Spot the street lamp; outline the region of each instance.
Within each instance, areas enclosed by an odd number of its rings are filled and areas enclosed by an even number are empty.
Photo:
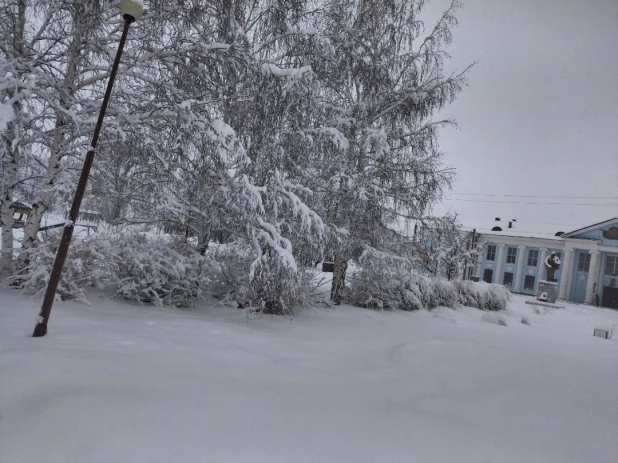
[[[89,150],[86,155],[73,201],[56,256],[36,325],[32,337],[41,337],[46,335],[48,322],[62,271],[71,241],[75,224],[79,215],[79,211],[89,175],[93,162],[96,148],[105,114],[110,98],[114,82],[130,25],[141,17],[144,8],[142,0],[121,0],[120,9],[125,22],[122,34],[107,86]]]

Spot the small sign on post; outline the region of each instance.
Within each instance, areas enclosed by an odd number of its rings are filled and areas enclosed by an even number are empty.
[[[595,328],[594,331],[594,335],[595,337],[599,337],[605,339],[609,339],[609,330],[608,330],[601,328]]]
[[[334,271],[334,263],[330,262],[323,262],[322,265],[322,271],[324,272],[333,273]]]

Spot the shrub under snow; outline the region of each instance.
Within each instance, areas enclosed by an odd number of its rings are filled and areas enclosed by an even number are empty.
[[[203,294],[209,294],[225,302],[232,302],[251,311],[273,314],[293,314],[306,304],[313,291],[312,275],[302,270],[295,271],[279,266],[267,259],[255,269],[252,278],[251,267],[255,259],[255,250],[247,244],[239,243],[211,246],[203,256],[183,240],[174,240],[170,236],[125,230],[102,232],[92,237],[74,236],[57,291],[58,298],[65,300],[73,299],[86,301],[87,292],[94,287],[112,289],[116,296],[143,303],[177,307],[191,307]],[[51,232],[28,251],[30,264],[24,271],[12,278],[12,286],[31,293],[38,293],[45,289],[51,272],[61,232]]]
[[[452,282],[459,296],[459,302],[461,305],[478,308],[482,310],[496,311],[505,309],[511,297],[510,291],[500,284],[490,284],[483,282],[477,282],[456,280]]]
[[[111,276],[117,295],[137,302],[177,307],[191,307],[207,286],[207,275],[212,266],[210,259],[199,254],[195,249],[182,242],[175,243],[164,238],[152,239],[141,233],[123,234],[110,250],[108,256],[112,272]]]
[[[365,252],[360,259],[361,268],[351,280],[351,284],[347,292],[347,298],[353,305],[381,310],[400,310],[409,311],[423,309],[431,309],[439,306],[454,307],[460,305],[493,311],[505,309],[510,298],[510,292],[502,285],[482,283],[477,283],[470,281],[450,281],[440,278],[431,278],[414,272],[411,265],[407,260],[372,252]]]
[[[143,233],[131,232],[109,232],[90,237],[75,236],[72,241],[57,291],[57,297],[63,300],[86,300],[87,293],[92,287],[113,289],[117,296],[143,303],[181,307],[191,306],[207,284],[206,276],[212,267],[210,260],[183,243],[175,243],[163,237],[152,238]],[[42,235],[42,239],[29,251],[29,266],[11,279],[12,286],[30,293],[37,293],[46,289],[62,231]]]
[[[306,305],[312,294],[315,284],[311,274],[301,269],[296,271],[277,265],[276,261],[266,258],[254,271],[253,278],[251,278],[251,267],[255,260],[255,250],[247,244],[236,242],[229,244],[212,246],[207,253],[217,264],[217,270],[213,273],[210,281],[209,290],[213,296],[226,302],[235,302],[238,307],[261,313],[282,315],[295,313]]]
[[[73,241],[66,259],[56,293],[57,298],[63,300],[80,300],[87,303],[86,295],[89,289],[96,287],[101,288],[109,277],[105,252],[92,240],[85,241],[76,236]],[[31,294],[36,294],[45,290],[51,273],[62,231],[53,231],[42,235],[42,239],[33,247],[27,250],[28,254],[28,266],[20,272],[10,278],[11,286]]]

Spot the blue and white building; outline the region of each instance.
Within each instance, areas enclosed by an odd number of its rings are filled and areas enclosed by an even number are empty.
[[[546,279],[546,272],[543,263],[550,253],[555,251],[562,263],[555,276],[559,284],[559,298],[567,301],[597,305],[618,309],[618,217],[566,233],[559,232],[554,235],[536,236],[519,232],[513,228],[502,230],[495,226],[493,231],[480,234],[476,241],[482,248],[482,254],[476,263],[475,276],[484,281],[503,284],[515,293],[535,295],[539,280]]]

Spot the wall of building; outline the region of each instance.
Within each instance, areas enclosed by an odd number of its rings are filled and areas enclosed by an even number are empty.
[[[509,242],[508,237],[504,237],[501,241],[488,239],[484,244],[479,276],[482,281],[487,268],[493,270],[492,282],[502,284],[504,283],[505,273],[513,273],[512,285],[507,286],[513,292],[532,295],[536,294],[539,280],[546,278],[545,268],[543,264],[543,253],[542,249],[548,249],[546,256],[550,255],[552,251],[558,252],[562,261],[563,255],[563,250],[559,247],[555,245],[560,242],[552,243],[554,247],[549,247],[543,242],[535,242],[534,238],[530,239],[530,244],[523,244],[522,239],[513,240]],[[487,256],[489,246],[495,246],[496,250],[495,261],[488,261]],[[537,251],[538,253],[536,265],[528,265],[529,259],[530,251]],[[516,249],[515,263],[507,262],[510,247]],[[523,258],[518,278],[518,268],[519,253],[523,251]],[[560,281],[563,269],[562,264],[560,268],[555,274],[555,278]],[[534,278],[533,285],[526,285],[526,276]],[[504,248],[500,256],[499,246],[504,244]]]
[[[618,280],[618,271],[611,270],[617,275],[606,274],[606,263],[609,257],[618,257],[618,240],[613,229],[609,234],[605,232],[613,228],[618,228],[618,219],[615,218],[582,230],[569,233],[560,237],[544,238],[526,237],[515,233],[511,236],[497,232],[481,234],[478,241],[483,243],[482,259],[478,262],[475,273],[482,281],[486,268],[493,271],[492,282],[503,284],[505,273],[513,273],[512,284],[508,286],[513,292],[531,295],[536,295],[539,281],[546,279],[546,272],[543,259],[555,252],[560,255],[561,265],[555,276],[559,286],[560,296],[572,302],[596,304],[597,300],[603,305],[604,290],[609,297],[608,302],[611,307],[618,308]],[[487,261],[488,246],[496,246],[495,261]],[[530,251],[538,251],[537,265],[528,265]],[[517,248],[517,256],[514,262],[507,263],[510,248]],[[587,258],[590,267],[580,271],[580,261]],[[534,288],[530,285],[526,286],[526,276],[534,279]],[[604,232],[613,238],[609,239],[604,236]],[[505,246],[500,254],[500,245]],[[566,259],[570,249],[571,257]]]

